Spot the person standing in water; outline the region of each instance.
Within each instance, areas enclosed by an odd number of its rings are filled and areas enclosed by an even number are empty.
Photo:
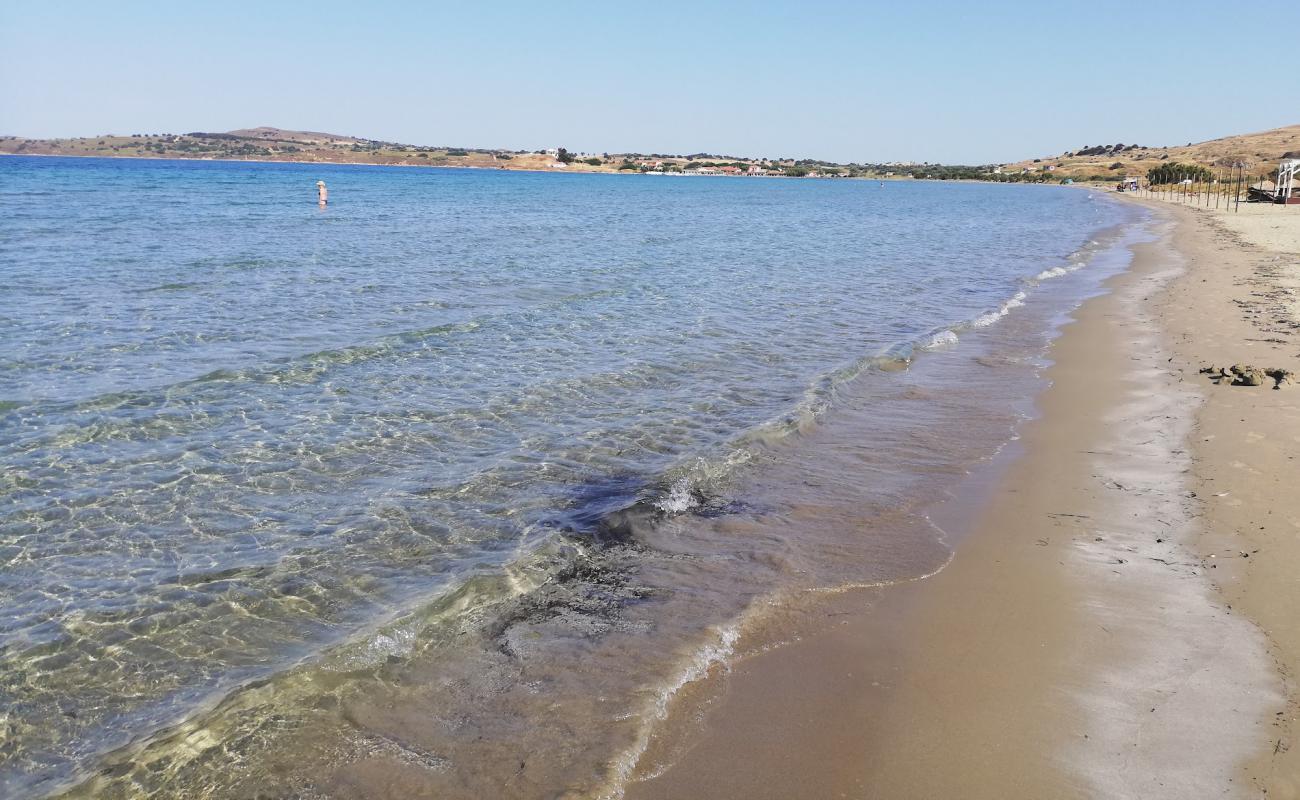
[[[325,206],[328,202],[328,190],[323,180],[318,180],[316,184],[318,191],[318,202],[321,207]]]

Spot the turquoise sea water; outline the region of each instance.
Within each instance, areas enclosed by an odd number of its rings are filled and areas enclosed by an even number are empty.
[[[658,596],[684,596],[686,583],[644,577],[659,546],[638,525],[753,513],[758,451],[809,433],[853,384],[856,411],[885,425],[895,406],[875,393],[920,352],[958,350],[999,327],[1086,263],[1089,243],[1130,214],[1081,190],[1059,187],[545,174],[382,167],[14,157],[0,159],[0,791],[16,798],[65,790],[111,761],[94,791],[187,793],[177,758],[142,756],[176,730],[263,685],[278,698],[257,707],[312,703],[323,678],[292,679],[364,641],[367,658],[335,670],[373,677],[375,666],[445,652],[425,625],[389,630],[394,620],[471,615],[486,639],[509,634],[492,603],[447,603],[474,585],[492,599],[560,585],[595,552],[620,547],[618,575],[639,574],[653,591],[588,581],[642,617],[619,634],[649,641],[666,625],[651,612]],[[210,769],[235,756],[239,724],[208,728]],[[432,771],[446,768],[449,748],[405,747]],[[715,598],[697,605],[702,619],[718,623],[735,610]],[[315,206],[316,179],[329,183],[330,207]],[[711,539],[702,535],[688,549],[703,564]],[[964,380],[948,376],[949,397],[960,397]],[[780,504],[769,475],[761,498]],[[528,660],[517,641],[504,657]],[[208,775],[203,792],[227,792]],[[778,549],[798,551],[797,535]]]

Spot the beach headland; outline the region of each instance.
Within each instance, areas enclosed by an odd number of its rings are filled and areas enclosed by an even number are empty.
[[[716,677],[707,703],[679,702],[652,747],[676,754],[669,767],[642,771],[625,796],[638,800],[678,797],[920,797],[1300,797],[1295,675],[1300,662],[1300,579],[1300,499],[1293,490],[1300,444],[1300,387],[1217,385],[1199,372],[1204,366],[1244,363],[1295,370],[1300,366],[1300,256],[1286,251],[1300,225],[1300,214],[1273,207],[1226,220],[1210,212],[1150,203],[1150,240],[1132,245],[1133,265],[1075,313],[1050,352],[1049,382],[1015,449],[933,517],[960,539],[952,563],[928,580],[832,595],[820,612],[827,624],[779,649],[759,649]]]

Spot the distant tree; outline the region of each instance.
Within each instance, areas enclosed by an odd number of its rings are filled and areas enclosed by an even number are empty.
[[[576,157],[564,148],[558,148],[557,153],[557,160],[561,163],[568,164],[575,161]]]
[[[468,151],[461,149],[451,149],[447,150],[447,156],[463,157],[468,155]]]
[[[1212,176],[1210,170],[1200,165],[1190,165],[1171,162],[1150,168],[1147,173],[1148,184],[1157,185],[1176,183],[1186,179],[1198,181],[1209,180]]]
[[[595,157],[585,159],[585,163],[592,166],[600,166],[603,162],[601,158]]]

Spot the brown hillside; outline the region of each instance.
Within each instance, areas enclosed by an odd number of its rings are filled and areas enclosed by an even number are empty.
[[[273,141],[293,142],[307,144],[323,144],[330,143],[349,144],[360,143],[366,141],[357,137],[345,136],[321,132],[284,130],[272,127],[261,126],[261,127],[234,130],[227,132],[230,135],[242,138]]]
[[[1278,162],[1285,152],[1300,150],[1300,124],[1261,132],[1225,137],[1204,142],[1170,147],[1132,147],[1132,143],[1122,143],[1122,150],[1115,145],[1094,145],[1091,149],[1102,147],[1106,150],[1098,154],[1082,155],[1083,146],[1059,155],[1018,162],[1007,167],[1005,171],[1016,172],[1026,169],[1037,171],[1053,166],[1055,176],[1081,178],[1097,176],[1113,176],[1117,179],[1127,175],[1145,175],[1148,169],[1170,161],[1191,164],[1198,164],[1218,170],[1239,162],[1244,163],[1247,175],[1271,174],[1276,171]]]

